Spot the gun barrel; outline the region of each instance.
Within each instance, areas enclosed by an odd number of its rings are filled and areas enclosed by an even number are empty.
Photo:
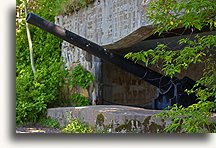
[[[26,20],[27,22],[36,26],[74,45],[86,51],[91,54],[100,58],[105,61],[109,62],[126,71],[134,75],[156,87],[159,88],[159,93],[157,98],[153,100],[153,109],[163,109],[174,104],[179,104],[185,106],[191,105],[196,102],[196,96],[193,94],[189,95],[183,90],[192,88],[196,82],[186,77],[182,79],[172,78],[168,76],[165,76],[159,73],[141,65],[133,62],[115,53],[105,49],[101,46],[82,37],[59,26],[42,18],[31,12],[27,15]]]
[[[82,37],[59,26],[42,18],[31,12],[27,15],[26,20],[27,22],[36,26],[60,38],[84,50],[102,59],[113,64],[126,71],[138,77],[155,86],[163,90],[168,88],[168,85],[171,79],[172,78],[163,75],[148,68],[133,62],[119,55],[105,49],[101,46]]]

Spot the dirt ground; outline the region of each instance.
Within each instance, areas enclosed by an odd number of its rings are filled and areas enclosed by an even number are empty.
[[[53,128],[46,127],[39,125],[32,125],[31,124],[24,126],[20,127],[16,127],[16,133],[63,133],[59,130],[61,129]]]

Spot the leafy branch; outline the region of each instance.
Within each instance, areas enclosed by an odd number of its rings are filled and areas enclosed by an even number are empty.
[[[156,116],[165,119],[171,119],[171,123],[165,129],[166,132],[185,132],[189,133],[210,132],[215,132],[216,127],[215,122],[209,122],[213,112],[215,112],[216,102],[216,63],[215,59],[216,55],[216,35],[206,35],[200,36],[197,34],[194,39],[190,37],[195,29],[200,30],[207,26],[211,30],[215,30],[216,26],[216,3],[211,0],[156,0],[149,3],[146,12],[146,16],[150,22],[153,22],[153,25],[158,25],[154,32],[160,35],[164,32],[168,32],[177,28],[191,29],[191,34],[188,38],[184,38],[178,41],[179,46],[183,44],[183,49],[179,50],[171,48],[164,44],[160,44],[154,49],[147,50],[146,49],[136,53],[131,52],[125,55],[125,58],[131,59],[136,62],[139,61],[145,62],[146,66],[162,63],[161,70],[166,75],[173,77],[176,73],[180,73],[184,69],[188,69],[191,64],[196,64],[203,63],[205,66],[202,73],[203,73],[202,78],[199,79],[194,87],[190,90],[184,90],[188,93],[195,93],[199,102],[188,107],[184,107],[175,105],[170,107],[170,111],[164,111]],[[208,87],[204,89],[199,87],[200,85]],[[209,97],[213,100],[212,102],[208,101]]]

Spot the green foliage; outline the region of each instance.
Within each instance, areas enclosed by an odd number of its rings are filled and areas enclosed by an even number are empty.
[[[90,104],[90,98],[86,97],[82,96],[84,95],[78,94],[72,94],[72,95],[71,99],[73,103],[72,102],[73,106],[77,107],[75,106],[89,106]]]
[[[158,24],[158,28],[154,31],[160,33],[164,31],[169,31],[175,28],[183,26],[187,28],[195,28],[199,30],[200,30],[205,26],[209,26],[212,30],[216,25],[215,17],[216,9],[216,4],[210,0],[178,0],[180,1],[174,0],[155,0],[154,2],[150,2],[147,10],[146,14],[148,18],[153,24]]]
[[[80,65],[79,65],[75,67],[73,72],[71,76],[72,79],[70,83],[73,85],[76,85],[82,88],[88,88],[93,81],[95,77],[96,76],[91,75],[93,74],[88,71],[83,69],[84,68]]]
[[[17,21],[16,36],[16,120],[17,124],[29,122],[36,122],[40,117],[42,115],[46,114],[46,107],[52,107],[53,102],[54,102],[58,99],[60,92],[59,88],[60,84],[64,81],[64,77],[67,76],[67,71],[64,70],[61,65],[62,65],[60,53],[61,51],[60,46],[61,40],[57,38],[52,35],[45,32],[40,29],[30,25],[30,29],[32,37],[33,42],[34,54],[35,65],[37,70],[35,77],[31,71],[29,52],[28,42],[26,33],[24,16],[22,3],[16,8],[19,13],[19,17],[16,19],[22,21]],[[33,11],[37,14],[51,21],[54,21],[54,14],[53,12],[55,8],[53,4],[55,4],[55,0],[42,0],[37,2],[33,1],[29,1],[28,5],[30,11]]]
[[[90,87],[90,85],[93,81],[95,77],[94,75],[87,70],[83,69],[83,68],[79,63],[79,65],[75,67],[71,75],[69,75],[69,77],[68,82],[72,88],[72,89],[76,90],[78,86],[79,89],[86,89]],[[86,97],[82,96],[84,95],[79,94],[74,91],[74,92],[71,96],[72,105],[75,106],[86,106],[90,105],[90,98]]]
[[[56,13],[59,14],[67,14],[76,12],[81,9],[81,8],[86,7],[90,4],[96,1],[94,0],[56,0],[56,7],[57,5]]]
[[[69,118],[68,121],[69,119],[69,124],[68,124],[64,127],[62,128],[62,132],[67,133],[92,133],[94,132],[94,128],[88,125],[84,122],[75,118],[71,120]]]
[[[172,77],[175,73],[180,73],[183,69],[187,69],[190,64],[195,63],[203,63],[203,61],[206,61],[207,55],[210,59],[214,58],[215,54],[210,54],[208,53],[210,52],[205,50],[208,49],[214,51],[214,47],[216,47],[216,36],[214,35],[208,35],[201,37],[197,35],[194,40],[190,40],[186,38],[179,40],[179,45],[185,44],[189,45],[181,50],[179,50],[173,51],[166,47],[168,46],[163,44],[158,45],[153,51],[152,49],[145,51],[144,50],[136,53],[131,52],[125,55],[126,58],[130,58],[134,61],[136,62],[140,60],[144,62],[147,66],[156,64],[159,60],[162,64],[162,72]]]
[[[167,120],[171,119],[170,125],[165,128],[164,131],[167,132],[172,133],[176,132],[187,133],[203,133],[214,132],[216,131],[216,127],[215,122],[207,122],[211,120],[212,113],[208,110],[210,109],[208,108],[215,109],[216,106],[214,102],[206,101],[200,101],[196,104],[190,105],[189,107],[185,108],[181,106],[174,105],[171,109],[170,111],[164,111],[159,114],[156,115],[156,117],[159,117],[164,119]]]
[[[216,35],[206,35],[202,36],[196,35],[193,40],[190,35],[188,38],[184,38],[178,41],[179,46],[182,45],[187,45],[181,50],[173,49],[163,44],[158,45],[155,49],[145,50],[135,53],[131,52],[124,56],[131,59],[136,62],[140,60],[144,62],[146,66],[158,64],[158,65],[162,65],[160,70],[166,75],[173,77],[176,73],[180,73],[184,69],[188,69],[191,64],[205,63],[205,67],[203,71],[203,76],[191,90],[184,90],[189,93],[195,93],[197,97],[200,101],[197,103],[185,108],[183,107],[174,105],[170,111],[161,112],[158,116],[159,117],[172,120],[171,124],[164,130],[167,132],[178,132],[180,128],[184,132],[190,133],[205,132],[212,132],[215,128],[215,122],[211,123],[209,121],[213,111],[215,113],[216,99],[216,63],[215,59],[216,55],[215,53],[216,45]],[[216,4],[210,0],[182,0],[178,1],[174,0],[158,0],[149,2],[146,12],[147,19],[158,27],[154,32],[160,34],[180,27],[191,28],[192,34],[194,29],[202,30],[203,27],[209,27],[210,30],[215,30],[216,26]],[[199,88],[200,84],[208,87],[204,89]],[[209,98],[214,98],[213,102],[206,101]]]
[[[37,71],[36,71],[35,77],[31,71],[29,52],[28,42],[26,33],[25,22],[25,16],[23,11],[24,7],[23,2],[25,1],[17,1],[17,8],[16,31],[16,97],[16,120],[17,124],[29,122],[34,122],[38,121],[41,116],[45,114],[48,107],[55,107],[65,105],[65,102],[62,103],[61,92],[61,87],[64,85],[77,85],[83,88],[87,88],[94,78],[90,72],[83,70],[81,66],[76,67],[74,73],[71,75],[69,75],[68,70],[62,67],[63,62],[61,60],[61,51],[60,47],[61,43],[61,40],[50,34],[32,25],[29,25],[31,33],[33,43],[34,53],[34,60]],[[33,11],[40,16],[54,22],[55,13],[56,9],[55,0],[43,0],[39,1],[29,1],[28,5],[29,11]],[[75,95],[75,93],[72,97],[72,101],[76,101],[76,105],[89,105],[89,98],[86,98],[80,95]],[[65,100],[71,100],[71,98],[65,98]],[[67,81],[64,81],[66,77]]]
[[[68,124],[67,124],[63,127],[61,129],[62,132],[65,133],[111,133],[111,125],[105,126],[103,130],[97,130],[93,127],[89,125],[85,122],[80,119],[75,118],[71,118],[70,113],[71,115],[71,112],[67,114],[67,118]]]
[[[82,121],[82,120],[75,118],[72,119],[68,118],[67,119],[69,123],[63,127],[62,127],[61,131],[64,133],[111,133],[110,129],[111,127],[109,126],[103,128],[105,129],[101,130],[95,130],[94,127],[90,126],[85,122]]]
[[[59,122],[55,119],[45,117],[41,117],[38,122],[40,124],[43,126],[51,128],[59,128],[60,126]]]

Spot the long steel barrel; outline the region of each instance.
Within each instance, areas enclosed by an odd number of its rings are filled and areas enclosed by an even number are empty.
[[[148,68],[140,65],[129,60],[119,55],[105,49],[101,46],[86,39],[80,36],[61,27],[49,21],[42,18],[31,12],[27,15],[26,20],[27,22],[36,26],[60,38],[84,50],[91,54],[100,58],[115,65],[124,70],[138,77],[155,86],[161,89],[165,89],[168,88],[168,84],[171,79],[170,77],[163,76],[163,75]]]

